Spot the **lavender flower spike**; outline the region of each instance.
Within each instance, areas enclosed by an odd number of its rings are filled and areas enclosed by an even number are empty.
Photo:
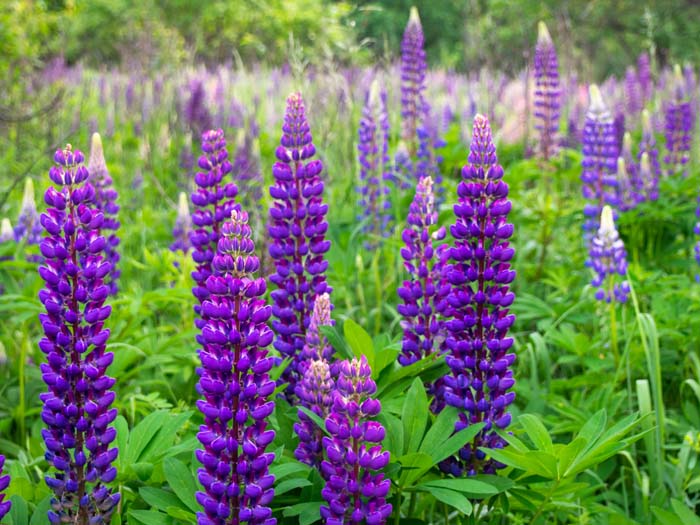
[[[401,45],[401,108],[402,125],[401,138],[406,142],[411,158],[417,151],[417,130],[420,125],[419,121],[424,103],[427,66],[426,57],[424,49],[424,35],[417,7],[412,7]]]
[[[325,219],[328,207],[323,201],[324,184],[320,177],[323,166],[320,160],[310,160],[315,151],[302,97],[298,92],[288,96],[280,147],[276,151],[277,162],[273,165],[274,184],[269,188],[273,201],[270,210],[269,234],[272,239],[269,252],[275,264],[275,272],[269,279],[278,288],[271,292],[273,320],[272,325],[277,337],[273,345],[285,357],[291,357],[292,361],[282,374],[282,381],[289,383],[285,394],[289,400],[293,399],[296,384],[300,377],[299,364],[315,300],[319,295],[333,291],[326,281],[325,272],[329,263],[325,260],[325,253],[330,249],[330,241],[324,238],[329,225]]]
[[[674,69],[674,99],[666,106],[665,127],[666,144],[667,154],[664,159],[668,167],[668,175],[682,171],[684,176],[688,175],[684,167],[688,163],[694,119],[690,100],[686,92],[685,85],[680,66],[676,65]]]
[[[651,166],[649,154],[647,152],[643,152],[641,158],[639,168],[639,176],[642,183],[642,193],[647,200],[654,201],[658,199],[658,176],[653,171]]]
[[[648,200],[654,201],[658,199],[658,182],[662,172],[659,162],[655,136],[649,112],[646,109],[642,111],[642,137],[639,146],[639,150],[638,157],[640,161],[646,152],[650,165],[650,169],[646,178],[644,178],[645,195]]]
[[[38,245],[41,241],[43,231],[36,205],[34,193],[34,187],[32,179],[27,178],[25,182],[22,204],[21,210],[14,228],[14,238],[18,242],[26,238],[27,244],[34,245]]]
[[[446,270],[452,288],[448,299],[451,315],[445,326],[448,331],[446,360],[451,372],[445,378],[445,402],[463,411],[455,425],[456,432],[478,422],[485,422],[485,428],[460,450],[457,457],[450,458],[441,464],[442,469],[457,476],[493,472],[502,465],[487,457],[480,447],[501,448],[507,444],[494,430],[507,428],[511,420],[507,407],[514,401],[515,393],[510,391],[516,381],[510,368],[517,356],[509,352],[514,340],[507,335],[516,318],[508,311],[515,298],[509,287],[516,275],[509,265],[515,251],[508,242],[515,228],[507,221],[511,206],[508,196],[508,186],[503,180],[503,169],[498,162],[488,119],[481,115],[476,115],[468,163],[462,168],[462,178],[457,188],[458,202],[454,207],[456,221],[449,229],[455,241],[450,253],[451,264]]]
[[[111,389],[116,381],[105,373],[114,356],[104,348],[111,331],[103,326],[112,309],[104,303],[110,289],[104,282],[111,266],[105,255],[107,242],[100,232],[104,218],[103,212],[95,207],[95,190],[88,180],[89,172],[83,165],[83,154],[69,145],[54,154],[55,166],[49,170],[50,179],[59,188],[49,187],[44,198],[49,207],[40,220],[47,234],[39,245],[46,262],[37,270],[47,286],[38,294],[46,312],[39,316],[45,336],[39,342],[39,348],[47,355],[47,362],[39,366],[48,391],[39,396],[43,404],[41,417],[47,427],[41,432],[46,445],[46,460],[57,472],[46,476],[46,482],[55,494],[48,516],[50,524],[69,523],[84,525],[110,522],[112,513],[120,498],[118,493],[113,494],[108,485],[115,479],[117,471],[111,464],[117,457],[118,449],[109,445],[116,439],[116,430],[111,424],[117,416],[117,410],[110,407],[116,395]]]
[[[584,208],[585,221],[584,230],[589,234],[595,232],[599,225],[598,221],[604,204],[617,205],[617,180],[615,175],[618,153],[618,149],[612,117],[603,101],[599,88],[594,84],[589,88],[590,103],[586,118],[583,132],[582,189],[583,196],[590,201]]]
[[[172,233],[174,241],[169,248],[172,252],[180,251],[186,254],[191,247],[189,236],[192,229],[192,220],[189,209],[187,194],[181,191],[178,201],[178,215]]]
[[[388,451],[382,451],[381,443],[385,436],[385,430],[379,422],[372,420],[382,411],[379,401],[371,397],[376,391],[376,384],[371,378],[371,371],[363,355],[360,360],[345,361],[340,364],[331,413],[325,421],[326,429],[331,436],[322,438],[327,458],[321,465],[322,474],[327,481],[321,493],[328,505],[321,507],[321,516],[327,525],[349,525],[353,524],[384,525],[392,512],[392,505],[385,502],[390,486],[390,480],[378,472],[388,464],[390,456]]]
[[[323,360],[330,361],[333,355],[334,351],[327,339],[320,331],[320,326],[332,326],[336,323],[331,318],[331,313],[333,306],[328,293],[324,293],[316,297],[310,322],[305,337],[305,343],[300,360],[300,374],[304,373],[310,361],[322,359]]]
[[[110,272],[109,277],[106,281],[109,287],[111,295],[116,295],[118,288],[117,284],[120,273],[117,264],[120,258],[117,248],[120,240],[117,234],[120,224],[117,218],[119,207],[116,203],[118,194],[114,187],[106,165],[101,138],[98,133],[92,133],[91,148],[88,169],[91,184],[95,187],[95,207],[104,214],[104,218],[101,229],[104,233],[107,243],[105,250],[105,256],[110,265]]]
[[[541,157],[546,160],[556,154],[561,102],[560,101],[561,93],[556,50],[548,30],[544,22],[540,21],[538,27],[538,37],[535,50],[534,65],[535,86],[534,101],[535,108],[534,113],[537,122],[535,126],[539,133],[539,152]]]
[[[309,361],[301,381],[297,384],[295,393],[299,399],[300,405],[307,408],[324,420],[329,416],[332,403],[335,384],[331,376],[330,366],[325,359],[317,359]],[[323,451],[322,440],[324,435],[323,430],[304,412],[299,409],[298,414],[299,421],[294,424],[294,430],[300,441],[294,453],[295,457],[301,462],[314,467],[319,468],[323,459]]]
[[[206,280],[208,294],[201,308],[203,324],[199,341],[202,347],[199,353],[202,366],[197,371],[200,376],[198,390],[203,398],[196,403],[205,418],[197,437],[204,448],[196,450],[196,457],[203,467],[198,470],[198,478],[205,491],[196,493],[196,499],[203,508],[197,515],[197,525],[274,525],[276,521],[269,506],[274,495],[274,476],[268,472],[275,454],[264,451],[274,438],[275,432],[267,428],[267,419],[274,410],[274,403],[269,399],[276,386],[268,375],[273,363],[266,349],[274,337],[267,325],[271,310],[262,298],[266,290],[265,278],[252,276],[259,270],[259,261],[255,254],[247,212],[232,210],[231,220],[222,224],[216,254],[212,260],[213,272]]]
[[[602,210],[599,229],[591,244],[590,253],[590,265],[596,273],[591,285],[598,288],[595,295],[596,299],[603,300],[608,303],[612,300],[624,303],[630,290],[627,281],[617,282],[616,275],[625,277],[627,269],[626,253],[624,245],[615,227],[612,208],[606,205]]]
[[[9,485],[10,479],[10,475],[2,475],[3,470],[5,462],[5,457],[2,455],[0,455],[0,521],[7,515],[10,510],[11,506],[11,501],[4,501],[5,496],[4,492]]]

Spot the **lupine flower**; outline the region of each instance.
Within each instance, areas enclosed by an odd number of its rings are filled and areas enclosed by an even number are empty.
[[[693,114],[691,105],[679,66],[675,66],[675,72],[674,99],[666,106],[665,123],[666,149],[667,153],[664,160],[668,167],[668,175],[684,170],[684,177],[687,173],[684,167],[688,163],[691,144],[691,135],[693,128]]]
[[[256,129],[252,116],[245,130],[240,132],[242,136],[238,141],[238,147],[232,163],[232,175],[237,184],[241,201],[241,206],[245,209],[254,211],[253,216],[259,215],[262,220],[262,210],[263,188],[264,182],[260,166],[260,161],[256,147],[257,136],[252,130]]]
[[[539,152],[541,157],[547,161],[556,152],[561,102],[561,94],[556,50],[548,30],[544,22],[539,22],[538,29],[538,35],[534,58],[534,66],[535,88],[534,97],[536,128],[539,132]]]
[[[105,249],[105,258],[110,264],[110,272],[109,277],[106,281],[109,287],[111,295],[116,295],[118,288],[117,282],[121,272],[118,268],[120,256],[117,248],[120,242],[117,232],[120,226],[117,216],[120,207],[116,203],[118,195],[106,165],[101,138],[98,133],[93,133],[92,138],[90,155],[88,165],[88,170],[90,178],[90,183],[95,187],[95,207],[103,213],[104,218],[101,228],[107,242]]]
[[[651,74],[651,68],[649,56],[646,52],[639,55],[637,64],[639,85],[643,103],[645,103],[651,100],[652,92],[653,90]]]
[[[212,127],[212,117],[206,106],[206,93],[203,81],[197,78],[193,78],[188,85],[189,96],[183,107],[183,116],[185,123],[193,133],[198,134]]]
[[[418,128],[417,133],[419,146],[416,155],[416,160],[414,172],[414,176],[417,182],[420,178],[430,176],[437,189],[436,195],[438,203],[442,200],[443,192],[441,166],[444,158],[436,151],[446,146],[446,143],[440,135],[438,123],[435,122],[431,115],[430,104],[424,102],[423,112],[424,116]]]
[[[644,152],[648,154],[650,166],[649,176],[644,183],[646,190],[646,199],[654,201],[658,199],[658,182],[661,175],[661,168],[659,162],[655,136],[649,112],[646,109],[642,111],[642,137],[639,146],[639,151],[638,155],[640,162]]]
[[[407,144],[409,156],[413,156],[417,147],[417,131],[424,102],[425,84],[427,65],[424,47],[424,36],[418,10],[412,6],[407,25],[405,29],[401,45],[401,106],[402,128],[401,137]]]
[[[639,175],[642,182],[642,193],[647,200],[654,201],[658,200],[658,177],[653,170],[650,162],[650,158],[648,152],[643,152],[641,158],[639,168]]]
[[[491,473],[503,466],[487,457],[478,447],[500,448],[507,444],[494,430],[506,428],[510,423],[512,415],[505,409],[514,401],[515,393],[509,391],[515,383],[510,367],[515,359],[515,354],[507,353],[514,341],[507,334],[516,317],[508,312],[515,296],[508,287],[516,275],[509,265],[515,251],[508,242],[514,227],[506,221],[512,204],[508,199],[508,186],[503,180],[503,169],[498,162],[488,119],[481,115],[476,115],[468,163],[462,170],[462,178],[457,188],[458,202],[454,207],[456,222],[449,228],[455,243],[450,251],[450,265],[445,269],[452,288],[448,297],[449,309],[446,362],[451,371],[445,378],[445,402],[463,411],[455,425],[456,432],[480,421],[487,425],[451,459],[442,463],[441,468],[455,475],[473,475],[480,472]]]
[[[618,148],[616,142],[612,116],[603,101],[597,85],[590,85],[590,103],[583,132],[582,188],[583,196],[590,201],[584,208],[585,221],[584,229],[589,235],[598,230],[598,221],[604,204],[617,205],[617,180],[615,176]]]
[[[194,308],[196,314],[201,315],[201,305],[209,294],[206,281],[213,272],[212,264],[217,248],[223,223],[230,218],[233,209],[240,209],[234,200],[238,192],[234,182],[226,182],[224,178],[233,170],[229,161],[223,131],[219,129],[206,131],[202,136],[202,148],[203,152],[198,161],[199,168],[203,170],[195,175],[196,188],[190,197],[195,208],[192,218],[194,228],[190,233],[190,241],[193,247],[192,256],[197,268],[191,274],[196,283],[192,292],[199,302]],[[201,319],[195,319],[195,325],[201,329],[203,324]]]
[[[0,243],[8,242],[10,241],[14,241],[15,237],[14,231],[9,218],[3,218],[0,224]]]
[[[625,115],[623,111],[618,111],[615,115],[613,121],[613,127],[615,139],[616,151],[616,155],[620,155],[619,154],[621,150],[625,131],[626,129],[626,120]]]
[[[100,232],[105,215],[95,207],[95,190],[88,180],[89,172],[83,165],[84,155],[67,144],[66,149],[57,151],[54,156],[55,165],[49,172],[50,179],[59,188],[49,187],[45,194],[45,200],[49,207],[41,217],[41,223],[47,233],[39,247],[45,260],[38,272],[47,285],[38,295],[47,312],[39,315],[45,336],[39,341],[39,348],[47,355],[47,362],[41,364],[42,377],[49,390],[39,396],[43,403],[42,418],[47,427],[42,432],[46,447],[46,461],[58,471],[46,477],[46,482],[55,494],[48,516],[50,523],[109,523],[115,506],[120,501],[120,495],[112,492],[108,485],[115,479],[117,472],[111,464],[117,457],[118,449],[109,445],[116,439],[116,430],[111,424],[117,416],[117,410],[110,407],[116,395],[111,389],[116,381],[105,374],[114,356],[104,348],[110,333],[104,326],[112,307],[103,304],[110,290],[103,280],[110,272],[110,263],[104,255],[107,242]]]
[[[178,208],[178,212],[175,224],[172,233],[174,239],[169,248],[173,252],[179,251],[186,253],[191,247],[189,236],[192,229],[192,220],[189,209],[188,202],[188,198],[185,192],[179,193]]]
[[[270,188],[270,194],[274,200],[270,208],[270,220],[269,233],[272,240],[269,251],[277,269],[269,279],[278,288],[270,293],[274,302],[272,327],[277,335],[274,346],[285,357],[291,357],[292,361],[282,374],[282,381],[289,383],[286,393],[288,399],[292,400],[296,384],[300,376],[299,363],[316,298],[322,294],[331,292],[332,288],[327,284],[325,274],[328,264],[324,257],[330,246],[330,241],[324,238],[329,224],[324,220],[328,207],[323,201],[324,184],[320,177],[323,166],[320,160],[310,160],[315,151],[302,97],[298,92],[288,96],[280,147],[275,152],[278,161],[273,166],[274,183]]]
[[[27,244],[32,245],[38,245],[41,241],[43,231],[36,205],[34,193],[34,187],[32,179],[27,178],[25,182],[22,205],[14,230],[14,236],[16,241],[26,240]]]
[[[381,443],[385,436],[385,430],[380,423],[371,419],[379,415],[381,408],[380,402],[371,397],[376,391],[376,384],[371,378],[371,371],[363,355],[360,360],[344,361],[340,365],[330,416],[325,420],[326,429],[330,435],[322,438],[327,459],[321,463],[322,474],[327,481],[321,494],[329,505],[321,507],[321,516],[328,525],[348,525],[355,524],[384,525],[392,512],[392,505],[385,502],[390,486],[390,480],[378,472],[388,464],[390,456],[388,451],[382,451]]]
[[[2,475],[3,470],[5,462],[5,457],[2,455],[0,455],[0,521],[7,515],[11,507],[11,500],[4,501],[5,497],[4,492],[9,485],[10,479],[10,475]]]
[[[268,428],[267,419],[274,410],[274,403],[269,399],[276,386],[268,375],[273,363],[266,349],[274,337],[267,325],[271,310],[262,297],[266,290],[265,278],[252,276],[259,270],[259,261],[255,255],[247,213],[233,209],[229,220],[222,225],[216,253],[212,263],[214,273],[207,278],[208,297],[202,303],[203,326],[198,340],[202,347],[199,353],[202,365],[197,371],[200,376],[198,390],[203,398],[196,403],[205,418],[197,437],[204,448],[196,450],[196,457],[203,467],[198,470],[198,478],[205,490],[195,496],[204,511],[197,513],[197,525],[226,525],[251,524],[274,525],[276,521],[269,506],[274,495],[274,476],[268,472],[275,455],[265,451],[276,433]]]
[[[399,141],[394,158],[394,173],[392,177],[395,183],[398,183],[401,189],[407,189],[411,187],[414,176],[414,170],[412,160],[405,142]]]
[[[630,132],[626,132],[623,138],[623,142],[617,167],[617,177],[621,184],[626,184],[626,186],[620,188],[620,209],[623,211],[632,209],[645,199],[644,188],[644,182],[641,177],[639,166],[632,151],[632,140]],[[620,158],[623,162],[623,166],[620,165]],[[624,170],[625,175],[620,171]]]
[[[310,322],[305,335],[305,342],[299,362],[299,373],[303,374],[311,361],[322,359],[323,360],[330,361],[333,355],[334,351],[327,339],[321,332],[320,328],[323,326],[331,326],[335,325],[335,321],[331,319],[331,313],[333,306],[328,293],[324,293],[316,297],[314,304]]]
[[[637,73],[633,66],[629,66],[626,71],[624,84],[625,94],[625,108],[628,115],[632,117],[638,114],[642,110],[644,101],[643,100]]]
[[[321,358],[306,362],[307,366],[301,380],[296,386],[295,393],[299,400],[300,405],[307,408],[324,420],[329,416],[332,403],[332,395],[335,384],[331,376],[330,367],[326,359]],[[323,456],[322,438],[324,434],[322,429],[305,413],[299,409],[298,414],[299,421],[294,424],[294,430],[300,441],[294,453],[295,457],[301,462],[319,469]]]
[[[626,253],[624,244],[615,227],[612,208],[606,205],[602,210],[599,228],[591,243],[589,265],[596,273],[591,285],[598,288],[595,294],[596,299],[603,300],[608,303],[612,300],[624,303],[630,290],[628,283],[624,280],[620,282],[620,276],[624,279],[627,269]]]
[[[364,222],[363,232],[372,238],[365,243],[368,248],[375,247],[377,243],[376,239],[388,235],[391,231],[388,226],[391,219],[388,183],[392,178],[388,148],[388,142],[389,134],[385,92],[381,92],[378,82],[375,78],[366,97],[359,129],[358,160],[360,167],[360,186],[358,190],[360,194],[359,206],[361,210],[358,220]]]
[[[618,180],[618,201],[620,211],[627,211],[633,209],[637,204],[635,188],[624,158],[619,156],[617,160],[616,176]]]

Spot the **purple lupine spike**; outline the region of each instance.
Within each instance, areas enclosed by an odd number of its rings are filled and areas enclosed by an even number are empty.
[[[206,105],[206,93],[203,81],[198,78],[193,78],[188,85],[188,98],[183,107],[183,115],[185,123],[194,134],[199,134],[212,127],[212,117]]]
[[[43,420],[47,427],[42,432],[46,447],[46,461],[58,471],[44,479],[55,495],[48,516],[50,524],[73,523],[84,525],[109,522],[121,495],[112,492],[108,485],[115,479],[117,471],[111,464],[117,458],[118,448],[109,446],[116,439],[116,430],[111,424],[117,416],[117,410],[110,407],[116,395],[111,389],[116,381],[105,374],[114,356],[104,348],[111,331],[103,326],[112,309],[104,303],[110,288],[102,281],[110,272],[110,263],[105,256],[107,242],[100,232],[105,215],[94,205],[96,191],[88,180],[89,172],[83,165],[84,154],[68,145],[54,154],[55,166],[50,169],[49,178],[59,188],[49,187],[44,198],[49,207],[40,220],[47,234],[39,247],[45,259],[38,272],[47,285],[38,295],[47,312],[39,315],[45,336],[39,342],[39,348],[47,355],[47,362],[40,367],[48,392],[41,394]]]
[[[192,219],[194,229],[190,232],[190,241],[193,247],[192,256],[197,268],[191,274],[196,283],[193,289],[193,294],[199,302],[193,307],[198,317],[201,313],[201,305],[209,294],[206,281],[213,272],[212,262],[216,253],[222,226],[231,216],[232,211],[240,209],[234,200],[238,192],[236,184],[225,180],[232,170],[232,166],[228,159],[228,154],[223,130],[207,130],[202,136],[202,154],[197,163],[202,171],[195,174],[195,182],[197,187],[190,197],[195,208]],[[202,319],[195,319],[196,326],[201,329],[203,325]]]
[[[650,155],[646,152],[642,152],[639,168],[639,176],[642,183],[642,193],[646,200],[655,201],[658,199],[658,175],[654,172],[650,160]]]
[[[5,496],[4,491],[8,488],[10,481],[10,475],[3,475],[3,470],[5,463],[5,457],[0,454],[0,522],[9,512],[12,504],[10,500],[5,501]]]
[[[3,218],[0,224],[0,243],[8,242],[11,241],[15,241],[15,234],[11,223],[9,218]]]
[[[402,125],[401,138],[407,145],[409,156],[413,156],[417,149],[417,132],[424,102],[427,65],[424,47],[424,35],[417,7],[412,7],[407,25],[404,32],[401,47],[401,111]]]
[[[261,169],[256,136],[251,130],[255,125],[255,118],[251,116],[245,130],[240,132],[241,136],[238,141],[238,147],[232,163],[232,175],[237,184],[241,201],[241,205],[244,209],[253,210],[253,217],[257,216],[262,220],[262,206],[264,181]]]
[[[442,183],[441,165],[443,161],[443,157],[437,152],[447,144],[440,135],[438,126],[431,114],[431,110],[430,106],[426,101],[423,108],[423,118],[417,130],[417,134],[419,146],[416,155],[416,160],[414,174],[416,182],[421,178],[429,176],[432,178],[434,185],[437,189],[436,194],[436,199],[439,204],[443,199],[444,189]]]
[[[649,171],[645,172],[642,177],[644,184],[646,200],[655,201],[658,199],[658,182],[662,172],[659,162],[655,136],[649,112],[647,109],[642,111],[642,137],[639,146],[639,150],[638,157],[641,161],[644,154],[648,154]],[[641,163],[640,165],[640,175],[642,172]]]
[[[321,332],[320,327],[325,326],[331,326],[335,325],[335,321],[331,317],[331,313],[333,306],[328,293],[324,293],[316,297],[314,304],[310,322],[305,337],[305,342],[300,359],[299,365],[300,369],[298,373],[303,374],[311,361],[320,359],[330,361],[333,355],[334,351],[327,339]]]
[[[667,165],[667,176],[680,172],[687,176],[686,164],[688,163],[691,144],[691,136],[693,128],[693,114],[691,104],[685,86],[680,67],[676,64],[674,72],[674,93],[673,100],[667,104],[665,116],[666,155],[663,159]]]
[[[324,359],[314,359],[309,362],[300,382],[297,383],[295,391],[301,405],[307,408],[324,420],[329,416],[332,403],[332,394],[334,390],[335,383],[332,378],[328,362]],[[305,413],[299,409],[298,414],[299,421],[294,424],[294,430],[299,438],[299,443],[293,455],[301,462],[319,469],[323,458],[323,452],[322,439],[324,434],[322,429]]]
[[[589,266],[594,270],[596,274],[591,284],[598,289],[595,294],[596,299],[608,302],[614,301],[625,303],[630,290],[627,280],[620,281],[619,275],[624,279],[627,269],[626,253],[624,244],[615,227],[612,208],[606,204],[601,213],[600,226],[590,245],[589,260]]]
[[[169,248],[172,252],[180,251],[186,254],[192,246],[189,237],[192,230],[192,220],[188,204],[188,198],[185,192],[179,193],[178,208],[178,212],[175,224],[172,232],[173,240]]]
[[[27,244],[34,245],[38,245],[41,241],[43,231],[36,205],[34,193],[34,187],[32,179],[27,178],[25,182],[22,204],[20,212],[14,230],[15,241],[19,242],[26,239]]]
[[[270,293],[274,302],[272,326],[277,335],[274,346],[285,357],[289,357],[293,360],[283,373],[281,381],[289,383],[285,393],[289,400],[293,399],[295,386],[300,376],[299,363],[316,298],[323,293],[331,293],[332,288],[327,284],[325,274],[328,264],[323,255],[330,249],[330,241],[324,238],[329,224],[325,221],[328,205],[323,203],[324,184],[320,177],[323,166],[320,160],[310,160],[315,151],[302,97],[298,92],[288,96],[280,147],[276,151],[277,162],[273,166],[274,183],[270,188],[270,194],[274,200],[270,208],[269,234],[272,239],[269,252],[275,264],[276,272],[269,278],[278,288]]]
[[[642,202],[646,199],[644,185],[644,181],[641,176],[640,167],[636,160],[632,150],[632,138],[630,133],[626,132],[623,138],[623,143],[620,155],[624,162],[624,168],[629,180],[628,194],[624,197],[625,201],[625,205],[627,209],[632,209]],[[618,180],[620,177],[620,165],[618,159],[618,168],[617,166]]]
[[[370,249],[376,247],[378,243],[377,239],[390,234],[392,230],[388,227],[391,219],[391,203],[388,197],[389,191],[388,183],[391,177],[388,150],[388,114],[386,108],[386,94],[381,92],[378,82],[375,78],[366,97],[362,117],[359,128],[358,155],[358,160],[360,167],[360,184],[358,191],[360,195],[359,206],[361,210],[358,220],[364,222],[363,232],[370,237],[365,243],[366,247]]]
[[[118,195],[106,165],[101,137],[95,132],[92,136],[90,155],[88,165],[88,171],[90,175],[90,181],[95,189],[95,207],[103,213],[104,218],[101,228],[107,242],[105,249],[105,258],[110,264],[110,272],[109,277],[106,281],[110,290],[110,295],[116,295],[118,291],[118,280],[121,272],[118,267],[120,257],[118,247],[120,240],[117,234],[120,224],[117,218],[120,207],[116,202]]]
[[[400,141],[397,147],[394,159],[393,176],[393,180],[398,184],[401,189],[407,189],[412,186],[412,182],[415,178],[413,164],[412,160],[405,142]]]
[[[633,117],[639,113],[643,108],[644,103],[639,82],[639,78],[634,66],[629,66],[626,71],[624,84],[625,107],[627,114],[631,117]]]
[[[538,35],[534,58],[534,73],[535,81],[534,104],[534,114],[536,121],[535,127],[539,132],[539,154],[543,159],[548,160],[556,153],[561,103],[561,93],[558,66],[558,61],[555,47],[546,25],[541,21],[538,26]]]
[[[446,404],[457,407],[461,411],[454,429],[458,431],[480,421],[485,423],[485,428],[460,450],[457,457],[449,458],[440,465],[443,470],[457,476],[465,474],[492,473],[503,465],[487,457],[479,447],[502,448],[507,444],[494,430],[508,427],[512,418],[506,407],[514,401],[515,393],[510,390],[516,381],[510,368],[517,356],[509,352],[514,340],[507,335],[516,318],[508,311],[515,297],[509,287],[516,275],[509,264],[515,252],[508,242],[513,232],[513,225],[507,222],[511,204],[508,198],[508,186],[502,179],[504,170],[498,162],[488,119],[480,114],[474,118],[473,134],[468,162],[462,170],[462,178],[457,188],[458,202],[454,207],[456,222],[449,228],[455,243],[450,251],[450,265],[445,269],[452,288],[448,300],[450,306],[447,321],[446,360],[451,372],[444,377],[445,386],[444,397]]]
[[[653,91],[651,71],[651,66],[649,56],[646,52],[639,55],[637,63],[638,79],[643,104],[645,104],[651,100]]]
[[[205,417],[197,437],[204,448],[196,450],[196,457],[203,467],[198,470],[198,478],[205,491],[196,493],[196,499],[205,511],[197,513],[197,525],[275,525],[270,505],[274,495],[274,477],[268,470],[276,455],[264,450],[274,440],[275,432],[268,428],[267,419],[274,410],[274,402],[270,400],[276,384],[268,376],[274,361],[266,353],[274,335],[266,324],[272,311],[262,298],[266,290],[265,278],[252,276],[259,270],[259,261],[255,254],[247,213],[233,208],[229,220],[222,224],[216,252],[212,262],[214,273],[207,278],[208,297],[202,303],[202,328],[198,341],[201,345],[198,390],[203,397],[196,405]]]
[[[600,213],[605,204],[617,205],[617,181],[615,174],[618,152],[612,116],[604,103],[597,85],[590,85],[590,105],[587,113],[583,132],[582,189],[583,196],[591,202],[587,203],[584,209],[585,220],[583,228],[589,236],[598,230]]]
[[[382,451],[381,443],[386,435],[382,424],[372,419],[377,417],[381,410],[381,403],[372,397],[376,390],[376,384],[371,378],[371,370],[364,355],[360,360],[356,359],[341,362],[330,414],[325,421],[326,429],[331,437],[324,436],[323,443],[327,459],[321,463],[321,471],[327,482],[321,493],[328,506],[321,506],[321,515],[327,524],[347,525],[364,523],[374,525],[384,525],[392,512],[392,505],[385,502],[390,486],[390,480],[379,472],[389,463],[390,455],[388,451]]]
[[[627,168],[625,158],[621,156],[617,160],[616,176],[618,181],[618,201],[620,211],[628,211],[632,209],[636,206],[636,192],[632,178]]]
[[[615,141],[616,149],[616,155],[619,156],[622,146],[624,135],[626,128],[626,120],[625,115],[623,111],[618,111],[615,115],[613,121],[613,125]]]

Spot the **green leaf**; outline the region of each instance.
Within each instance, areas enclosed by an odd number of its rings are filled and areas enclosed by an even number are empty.
[[[148,510],[130,510],[128,513],[129,517],[135,519],[140,523],[144,525],[170,525],[170,521],[168,520],[166,515],[156,511]]]
[[[427,482],[418,485],[418,488],[430,487],[434,487],[452,490],[466,495],[473,498],[484,498],[500,493],[496,487],[482,481],[470,479],[447,478],[449,479],[440,479]]]
[[[38,503],[30,521],[30,525],[45,525],[47,518],[47,514],[50,509],[50,503],[53,496],[47,496]]]
[[[278,496],[296,488],[300,488],[313,485],[311,484],[313,483],[306,479],[298,478],[293,478],[282,481],[275,486],[275,496]]]
[[[330,435],[325,426],[325,422],[322,418],[306,407],[299,405],[295,408],[297,408],[306,415],[313,420],[313,421],[326,435]]]
[[[472,505],[464,495],[449,489],[427,486],[429,487],[424,487],[424,490],[434,496],[438,500],[458,510],[465,515],[470,515],[473,509]]]
[[[550,436],[547,430],[538,417],[531,414],[524,414],[519,417],[519,421],[535,446],[539,450],[547,452],[553,452],[553,444]]]
[[[154,466],[153,463],[145,462],[139,462],[131,465],[131,470],[135,473],[137,477],[140,481],[145,482],[149,480],[154,470]]]
[[[194,512],[200,511],[200,507],[195,498],[195,494],[197,490],[197,485],[191,472],[183,462],[171,457],[164,459],[163,467],[166,480],[174,492],[185,505]]]
[[[12,503],[9,515],[11,525],[26,525],[29,521],[29,513],[26,501],[18,495],[14,495],[9,499]]]
[[[655,506],[651,507],[652,512],[658,521],[658,525],[687,525],[677,515],[671,512]]]
[[[428,454],[451,436],[454,430],[454,425],[458,417],[458,410],[454,407],[450,406],[446,406],[438,415],[433,422],[430,428],[426,434],[419,448],[419,452],[423,452]]]
[[[454,454],[467,443],[471,441],[483,428],[485,424],[484,422],[471,425],[450,436],[446,441],[432,450],[430,454],[435,464],[436,464]]]
[[[575,470],[577,464],[576,459],[585,447],[587,443],[585,439],[579,436],[570,443],[560,449],[557,455],[558,461],[558,477],[559,479],[567,477],[569,474],[569,469]]]
[[[374,369],[375,357],[375,353],[372,339],[366,331],[361,326],[351,319],[347,319],[344,323],[343,328],[345,338],[350,346],[355,357],[360,358],[363,354],[367,359],[370,369]]]
[[[328,340],[330,344],[336,352],[340,354],[343,359],[352,359],[354,356],[352,350],[344,338],[340,334],[336,326],[323,325],[319,327],[321,332]]]
[[[277,464],[273,463],[270,468],[270,474],[274,475],[277,482],[278,482],[285,477],[295,473],[309,473],[310,467],[297,461],[290,461],[286,463]]]
[[[401,464],[402,468],[401,476],[399,480],[399,485],[403,488],[410,486],[418,479],[424,475],[434,464],[433,458],[429,455],[422,453],[412,453],[399,457],[397,461]]]
[[[671,506],[675,514],[679,516],[685,525],[700,525],[700,517],[699,517],[685,505],[680,501],[672,498],[671,502]]]
[[[170,413],[164,410],[159,410],[149,414],[137,425],[131,430],[130,437],[123,464],[130,465],[139,462],[145,451],[148,446],[155,437],[161,428],[165,425]]]
[[[182,505],[181,501],[174,493],[155,487],[143,487],[139,489],[139,494],[147,504],[156,509],[165,511],[169,507],[181,507]]]
[[[183,508],[180,506],[170,506],[166,508],[166,513],[170,516],[184,521],[188,523],[196,523],[196,514]]]
[[[408,438],[403,452],[406,454],[417,451],[423,437],[428,417],[428,400],[424,385],[420,378],[416,378],[408,392],[404,401],[402,413],[402,418],[404,429],[404,436]]]
[[[379,422],[383,425],[386,431],[386,435],[383,444],[384,448],[390,451],[392,458],[400,456],[404,448],[404,428],[401,420],[385,410],[379,414],[378,418]]]

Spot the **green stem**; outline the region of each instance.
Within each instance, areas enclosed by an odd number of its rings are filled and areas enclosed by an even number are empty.
[[[561,481],[562,480],[557,479],[554,483],[546,495],[530,522],[530,525],[535,525],[536,521],[544,511],[545,507],[558,487]]]
[[[18,365],[19,393],[18,419],[20,435],[20,442],[26,445],[26,407],[25,368],[27,359],[28,343],[26,336],[25,336],[22,342],[20,353],[20,357]]]
[[[401,513],[401,509],[402,493],[400,488],[399,488],[396,495],[396,499],[397,503],[394,509],[394,524],[396,525],[400,525],[401,518],[400,517]]]
[[[609,305],[610,315],[610,327],[611,347],[613,354],[616,369],[620,360],[618,346],[617,335],[616,312],[615,304],[616,304],[614,293],[614,284],[612,278],[609,281],[609,293],[610,301]]]

